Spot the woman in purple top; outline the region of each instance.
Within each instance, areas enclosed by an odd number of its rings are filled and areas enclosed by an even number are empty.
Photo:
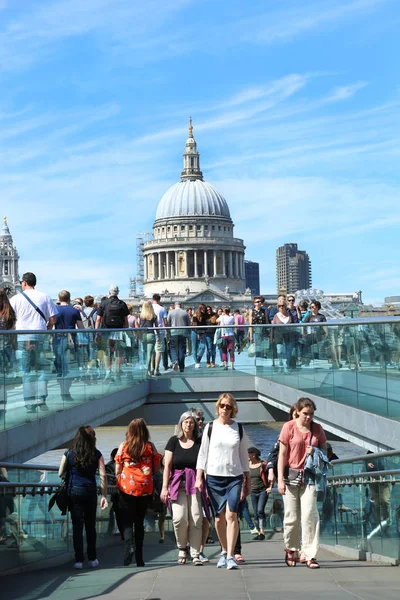
[[[178,548],[178,564],[186,564],[186,548],[188,540],[190,540],[192,561],[195,566],[203,565],[200,555],[200,548],[202,537],[202,525],[203,517],[201,493],[195,488],[196,472],[196,464],[201,442],[197,421],[190,410],[181,415],[177,427],[177,434],[169,439],[165,449],[163,483],[161,494],[162,502],[171,502],[173,524]]]

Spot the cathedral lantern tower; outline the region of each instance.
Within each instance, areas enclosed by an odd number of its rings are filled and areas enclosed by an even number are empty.
[[[0,231],[0,287],[4,289],[9,297],[14,295],[20,288],[19,265],[19,257],[17,249],[13,244],[13,240],[7,223],[7,218],[3,217],[4,224]]]

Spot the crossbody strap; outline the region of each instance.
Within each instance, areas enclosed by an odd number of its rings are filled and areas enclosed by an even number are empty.
[[[29,297],[29,296],[22,291],[20,292],[32,306],[39,314],[42,317],[46,324],[47,324],[47,320],[44,314],[41,310]]]

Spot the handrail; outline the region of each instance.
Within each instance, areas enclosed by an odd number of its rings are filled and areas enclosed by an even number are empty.
[[[373,325],[391,323],[400,323],[400,317],[395,316],[391,317],[382,316],[382,317],[368,317],[349,319],[331,319],[326,322],[319,323],[292,323],[282,326],[287,327],[298,327],[302,328],[309,327],[318,327],[354,325],[364,325],[369,324]],[[0,336],[4,335],[35,334],[48,335],[46,334],[54,335],[62,333],[100,333],[123,332],[148,331],[148,328],[129,328],[107,329],[63,329],[41,330],[0,330]],[[228,327],[235,328],[239,327],[242,328],[273,328],[277,327],[281,328],[282,324],[269,324],[261,325],[244,323],[240,325],[233,324]],[[198,326],[176,326],[172,327],[163,325],[155,329],[169,330],[174,329],[183,329],[196,330]],[[199,325],[201,329],[224,327],[221,325],[215,324],[210,326],[204,325]]]
[[[400,475],[400,469],[390,469],[392,470],[380,471],[376,471],[364,472],[348,474],[328,475],[327,477],[327,481],[333,481],[337,479],[349,478],[356,479],[362,477],[366,478],[366,477],[374,479],[378,479],[387,475]]]
[[[386,451],[378,453],[370,453],[365,455],[361,455],[348,458],[338,459],[331,461],[331,464],[335,466],[335,465],[356,462],[364,460],[394,456],[400,456],[400,450],[392,450],[390,451]]]
[[[35,470],[58,471],[60,466],[44,465],[39,465],[27,463],[18,463],[0,462],[0,468],[3,467],[7,469],[20,469]]]

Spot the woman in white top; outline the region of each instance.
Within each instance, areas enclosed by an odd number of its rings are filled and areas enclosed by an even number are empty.
[[[238,519],[237,515],[239,503],[250,493],[249,484],[249,470],[247,449],[248,441],[243,431],[243,427],[232,419],[238,412],[237,403],[231,394],[225,393],[218,398],[216,405],[217,419],[206,425],[203,433],[201,446],[197,461],[197,467],[196,488],[201,491],[203,487],[203,474],[206,474],[207,491],[215,518],[215,524],[222,550],[217,568],[238,569],[234,557],[234,548],[238,533]]]
[[[224,370],[228,370],[228,353],[229,351],[231,366],[232,370],[234,370],[234,330],[232,326],[235,324],[235,317],[230,315],[230,307],[225,307],[222,314],[218,317],[217,321],[222,327],[221,335],[222,341],[222,345],[221,345],[223,365]]]
[[[273,341],[276,346],[276,350],[279,363],[279,370],[288,373],[290,366],[290,360],[293,348],[292,332],[289,327],[280,328],[274,326],[271,330],[271,341]],[[274,325],[289,325],[292,321],[291,314],[287,311],[285,302],[282,299],[277,306],[279,312],[275,314],[272,323]],[[286,365],[284,368],[283,360],[284,356],[286,360]]]

